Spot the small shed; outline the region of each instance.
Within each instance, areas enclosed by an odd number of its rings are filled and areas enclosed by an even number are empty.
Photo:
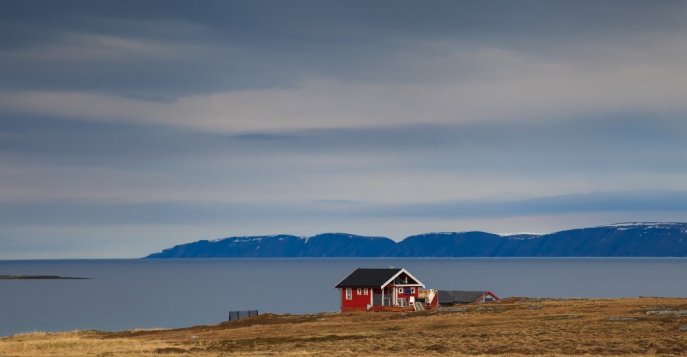
[[[438,295],[438,303],[442,306],[449,306],[459,304],[463,304],[482,303],[494,301],[500,301],[499,297],[490,291],[475,291],[453,290],[439,290]]]

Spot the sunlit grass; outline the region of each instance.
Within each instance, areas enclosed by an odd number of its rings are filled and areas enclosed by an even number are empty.
[[[308,355],[587,355],[683,355],[687,353],[687,333],[679,329],[687,324],[687,317],[674,312],[687,309],[687,299],[641,298],[643,299],[551,300],[517,299],[485,305],[473,305],[454,312],[436,311],[416,313],[369,313],[290,315],[267,315],[225,324],[169,330],[149,329],[110,333],[91,331],[77,331],[61,333],[36,333],[22,334],[0,340],[0,356],[165,356]],[[646,313],[657,310],[665,312],[660,314]]]

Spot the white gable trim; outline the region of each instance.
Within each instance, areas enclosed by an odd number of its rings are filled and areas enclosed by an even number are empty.
[[[393,276],[386,282],[381,286],[382,289],[388,285],[390,283],[397,277],[403,273],[405,273],[411,278],[416,281],[419,285],[425,288],[425,286],[420,280],[416,278],[406,270],[403,268]]]

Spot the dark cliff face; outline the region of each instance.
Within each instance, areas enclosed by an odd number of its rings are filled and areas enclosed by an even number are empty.
[[[497,256],[500,248],[504,243],[505,239],[498,235],[484,232],[464,232],[462,233],[431,233],[409,237],[398,243],[393,255],[401,257],[456,257]]]
[[[674,256],[687,256],[687,223],[646,223],[644,224],[622,224],[600,227],[570,230],[544,235],[538,239],[528,241],[529,246],[523,246],[526,250],[517,252],[521,255],[542,256],[605,256],[609,257]]]
[[[376,257],[383,256],[393,249],[396,244],[393,240],[383,237],[369,237],[352,235],[341,233],[327,233],[317,235],[308,239],[305,245],[305,249],[302,256],[311,257]]]
[[[542,235],[525,234],[504,236],[484,232],[432,233],[409,237],[397,243],[388,238],[359,236],[342,233],[328,233],[306,238],[287,235],[227,238],[214,241],[205,240],[176,246],[148,256],[147,258],[267,257],[683,257],[687,256],[687,223],[628,223],[607,226],[569,230]]]

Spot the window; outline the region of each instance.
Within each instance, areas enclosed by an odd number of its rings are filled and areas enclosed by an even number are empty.
[[[410,288],[410,293],[413,294],[415,293],[415,288],[413,287]]]
[[[403,288],[398,288],[398,292],[399,294],[403,294]]]
[[[356,295],[361,295],[361,288],[357,288],[356,293]]]
[[[346,300],[352,300],[352,289],[350,288],[346,288]]]
[[[364,290],[363,291],[365,296],[369,295],[368,294],[368,288],[364,288]]]

